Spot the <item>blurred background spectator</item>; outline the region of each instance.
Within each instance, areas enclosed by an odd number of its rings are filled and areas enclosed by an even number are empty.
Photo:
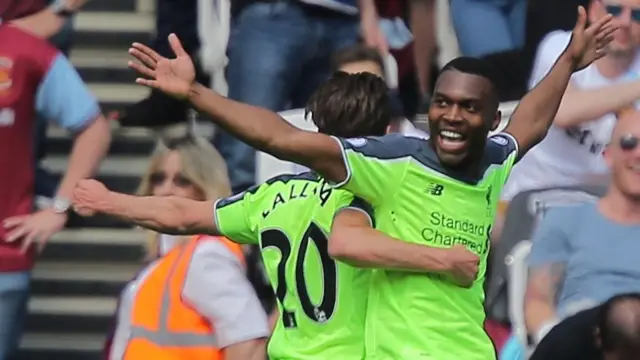
[[[294,108],[302,108],[314,90],[330,73],[330,59],[334,52],[356,43],[361,34],[367,44],[378,47],[383,52],[387,52],[387,44],[378,24],[378,14],[373,0],[289,1],[268,1],[250,0],[234,3],[234,18],[229,41],[227,75],[229,95],[232,99],[278,111]],[[225,158],[229,166],[233,192],[244,190],[255,183],[255,152],[247,145],[221,131],[216,134],[214,142]]]
[[[629,5],[621,5],[615,0],[592,1],[589,11],[592,22],[609,13],[616,15],[615,20],[620,27],[613,42],[610,46],[609,54],[584,70],[574,75],[564,97],[553,126],[545,139],[524,158],[515,168],[503,193],[503,198],[508,199],[519,192],[556,186],[571,186],[589,181],[602,182],[608,170],[601,155],[604,147],[609,141],[613,127],[616,122],[616,113],[633,106],[640,97],[640,64],[637,60],[640,43],[640,23],[632,17],[634,9]],[[538,83],[546,74],[569,41],[570,32],[556,31],[547,35],[539,47],[530,81],[530,88]],[[638,1],[630,2],[640,5]]]
[[[68,217],[71,195],[77,181],[93,175],[109,146],[111,137],[109,127],[101,113],[97,102],[66,57],[57,51],[44,40],[34,35],[44,28],[42,23],[29,20],[12,23],[13,19],[5,18],[9,23],[0,24],[0,65],[0,144],[3,154],[0,158],[0,168],[4,169],[0,189],[0,216],[3,221],[0,231],[0,326],[0,359],[5,359],[14,351],[20,339],[29,293],[30,279],[36,256],[50,238],[64,227]],[[73,132],[74,138],[69,163],[59,187],[51,194],[54,198],[49,206],[34,212],[34,146],[34,133],[38,124],[38,117]],[[28,17],[30,10],[43,21],[47,19],[62,27],[60,9],[23,9]],[[36,24],[36,28],[31,28],[29,24]]]
[[[640,340],[637,335],[640,331],[640,293],[625,293],[614,296],[598,307],[583,311],[568,318],[556,326],[540,344],[529,360],[561,359],[570,360],[601,360],[634,359],[640,351]],[[577,346],[566,346],[568,340],[570,344],[577,344]],[[556,334],[563,334],[557,337]]]
[[[561,320],[580,311],[593,307],[616,295],[640,291],[640,267],[633,254],[640,250],[637,240],[640,236],[640,207],[636,204],[640,194],[640,185],[636,167],[640,159],[640,122],[640,113],[635,112],[620,119],[610,145],[606,148],[605,158],[613,176],[608,192],[597,204],[588,204],[551,210],[546,216],[533,239],[532,249],[528,259],[530,275],[524,309],[527,327],[536,344]]]

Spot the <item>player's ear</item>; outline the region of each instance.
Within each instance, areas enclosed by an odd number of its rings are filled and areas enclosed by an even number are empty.
[[[500,110],[497,110],[496,113],[495,117],[491,125],[491,131],[495,131],[498,127],[500,124],[502,120],[502,114]]]

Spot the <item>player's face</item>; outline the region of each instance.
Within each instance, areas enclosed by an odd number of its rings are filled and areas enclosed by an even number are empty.
[[[374,74],[380,77],[384,77],[383,71],[378,64],[372,61],[359,61],[357,62],[353,62],[342,65],[338,70],[341,71],[352,74],[366,72]]]
[[[428,117],[431,142],[434,147],[441,162],[446,166],[453,167],[468,165],[468,161],[474,152],[480,154],[485,145],[488,132],[499,123],[500,115],[495,106],[492,93],[493,89],[490,81],[482,77],[452,70],[443,72],[438,78],[430,105]]]
[[[614,39],[609,46],[608,50],[611,55],[632,55],[640,45],[640,0],[593,0],[589,11],[590,20],[593,22],[608,14],[614,15],[614,21],[619,28],[614,35]]]
[[[635,125],[635,132],[630,127],[628,131],[621,131],[613,136],[611,143],[608,146],[605,153],[605,157],[611,169],[614,184],[620,192],[634,200],[640,201],[640,126]]]
[[[174,151],[170,151],[159,165],[157,169],[151,173],[149,180],[152,188],[152,194],[156,196],[177,196],[197,200],[201,200],[202,196],[200,192],[189,178],[183,174],[181,158],[178,152]]]

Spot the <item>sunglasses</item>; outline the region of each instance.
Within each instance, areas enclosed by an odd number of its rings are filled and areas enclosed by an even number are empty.
[[[612,15],[616,17],[619,17],[624,11],[627,7],[620,5],[606,5],[605,7],[607,12]],[[631,10],[631,18],[636,22],[640,22],[640,9],[638,8],[630,8]]]
[[[162,172],[155,172],[150,175],[149,181],[151,185],[155,187],[164,184],[168,177],[167,177],[166,173]],[[182,174],[177,174],[171,179],[173,183],[176,187],[185,188],[193,185],[193,182]]]
[[[635,135],[629,134],[627,134],[622,136],[619,140],[619,146],[622,150],[627,151],[631,151],[635,149],[638,145],[639,139]]]

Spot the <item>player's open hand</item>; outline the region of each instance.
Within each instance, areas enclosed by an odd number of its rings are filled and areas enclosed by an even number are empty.
[[[170,59],[162,56],[149,47],[139,43],[133,43],[128,52],[141,62],[139,63],[131,61],[127,64],[146,78],[136,78],[136,83],[157,89],[172,96],[181,99],[188,98],[191,87],[195,79],[195,69],[192,60],[182,46],[181,42],[175,34],[170,34],[168,40],[176,58]]]
[[[470,287],[476,279],[478,274],[479,264],[480,259],[478,255],[470,251],[464,245],[456,245],[447,251],[447,261],[449,269],[448,273],[458,285],[465,287]]]
[[[606,52],[608,44],[612,41],[614,32],[619,28],[613,21],[613,16],[609,14],[603,17],[594,23],[587,26],[587,15],[583,6],[578,7],[578,19],[572,33],[571,41],[567,48],[568,54],[572,59],[576,67],[575,70],[580,70],[588,66],[596,60],[604,56]]]
[[[73,195],[73,208],[75,212],[84,217],[93,216],[100,208],[101,204],[105,204],[108,200],[108,197],[110,192],[100,181],[92,180],[80,180],[75,187]]]

